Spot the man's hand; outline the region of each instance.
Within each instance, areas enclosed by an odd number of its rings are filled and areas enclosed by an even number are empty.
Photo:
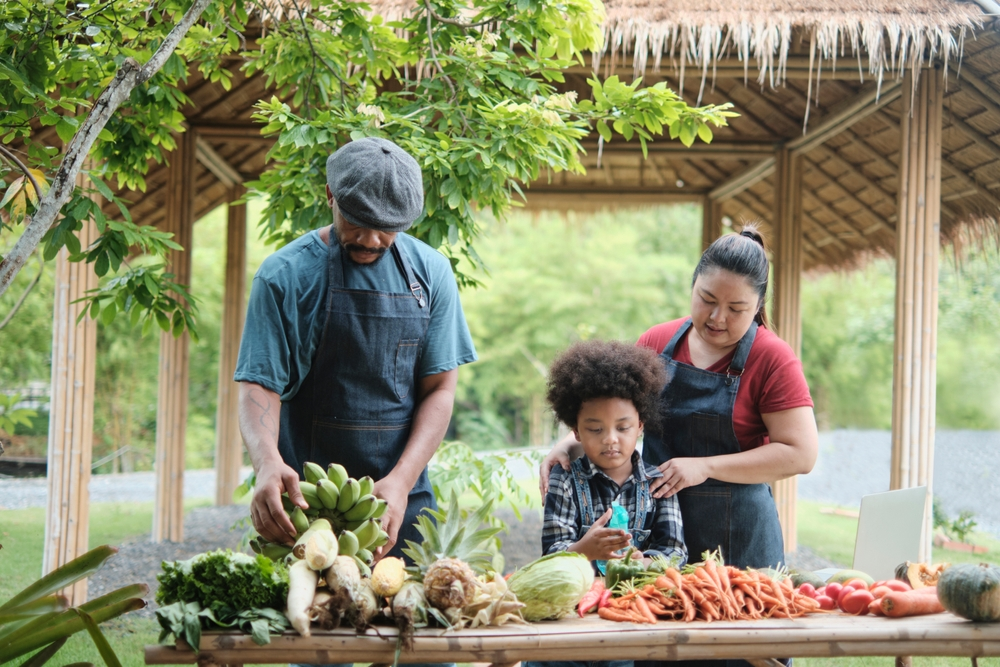
[[[709,478],[709,469],[710,457],[700,458],[681,458],[669,459],[658,467],[663,476],[653,480],[650,485],[650,491],[655,498],[664,498],[672,496],[683,489],[701,484]]]
[[[300,491],[298,474],[279,459],[259,468],[250,513],[255,528],[260,535],[272,543],[291,544],[295,541],[296,531],[281,502],[281,494],[286,491],[292,503],[304,509],[309,508]]]
[[[624,530],[607,528],[606,524],[612,518],[612,509],[608,508],[604,514],[598,518],[582,538],[573,545],[570,550],[583,554],[590,560],[610,560],[622,557],[616,552],[629,546],[631,539],[630,534]]]
[[[409,487],[394,480],[391,474],[375,483],[373,494],[377,497],[386,500],[388,507],[386,512],[381,518],[382,529],[389,535],[389,541],[377,549],[374,555],[376,563],[394,547],[401,529],[407,507]]]

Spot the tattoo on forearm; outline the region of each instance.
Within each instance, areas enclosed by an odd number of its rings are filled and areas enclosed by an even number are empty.
[[[277,430],[275,422],[270,412],[271,405],[266,396],[261,390],[253,389],[249,392],[248,397],[253,404],[259,407],[262,411],[258,420],[260,425],[266,429],[272,436],[277,436]],[[263,402],[258,399],[258,395],[263,398]]]

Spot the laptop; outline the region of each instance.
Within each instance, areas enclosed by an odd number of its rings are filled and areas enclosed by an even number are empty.
[[[927,486],[921,486],[868,495],[862,498],[856,539],[853,568],[868,574],[877,580],[894,578],[895,567],[906,561],[916,562],[919,558],[920,548],[924,525],[925,510],[928,506]]]

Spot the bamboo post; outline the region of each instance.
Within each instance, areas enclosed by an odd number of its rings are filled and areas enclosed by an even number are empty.
[[[775,238],[772,245],[774,261],[774,298],[773,303],[774,329],[791,347],[798,357],[801,353],[801,330],[800,287],[803,262],[803,244],[801,198],[802,157],[783,147],[776,156],[775,190],[776,218],[774,222]],[[782,530],[786,552],[794,552],[797,548],[797,520],[796,516],[797,476],[773,482],[772,488]]]
[[[187,333],[175,338],[171,332],[162,332],[160,340],[155,468],[156,486],[152,541],[183,541],[183,477],[185,458],[185,435],[187,416],[188,382],[188,357],[189,339]],[[167,258],[167,269],[173,273],[175,282],[188,286],[191,276],[191,248],[194,212],[195,135],[191,131],[181,134],[169,168],[165,219],[163,229],[174,234],[173,238],[184,250],[170,252]]]
[[[63,248],[57,256],[53,325],[51,393],[47,462],[47,493],[42,574],[47,574],[88,551],[89,523],[89,483],[91,474],[97,322],[88,317],[77,323],[77,317],[87,306],[73,301],[84,296],[86,291],[97,287],[98,280],[91,264],[84,262],[69,262],[67,249]],[[87,579],[64,590],[70,605],[79,605],[87,600]],[[84,249],[98,237],[94,223],[88,220],[77,235]],[[83,176],[78,176],[78,185],[82,185]]]
[[[232,505],[234,491],[239,484],[239,472],[242,461],[242,442],[238,425],[238,393],[233,380],[245,315],[246,261],[246,203],[234,204],[245,192],[243,185],[237,184],[230,191],[228,211],[226,273],[220,344],[216,429],[216,488],[215,505]]]
[[[711,197],[705,196],[702,201],[702,251],[706,250],[715,240],[721,236],[721,206],[719,202]]]
[[[938,264],[940,245],[940,199],[943,84],[939,70],[923,70],[914,88],[913,70],[905,76],[901,124],[900,178],[896,248],[897,269],[893,385],[891,489],[926,485],[927,490],[920,560],[931,558],[933,455],[935,427]]]

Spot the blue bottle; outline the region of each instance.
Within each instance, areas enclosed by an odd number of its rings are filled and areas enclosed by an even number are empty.
[[[612,516],[606,527],[613,529],[628,530],[629,517],[626,509],[616,501],[612,501]],[[606,561],[602,560],[597,560],[596,564],[599,571],[602,575],[606,573]],[[621,549],[618,553],[622,553]]]

